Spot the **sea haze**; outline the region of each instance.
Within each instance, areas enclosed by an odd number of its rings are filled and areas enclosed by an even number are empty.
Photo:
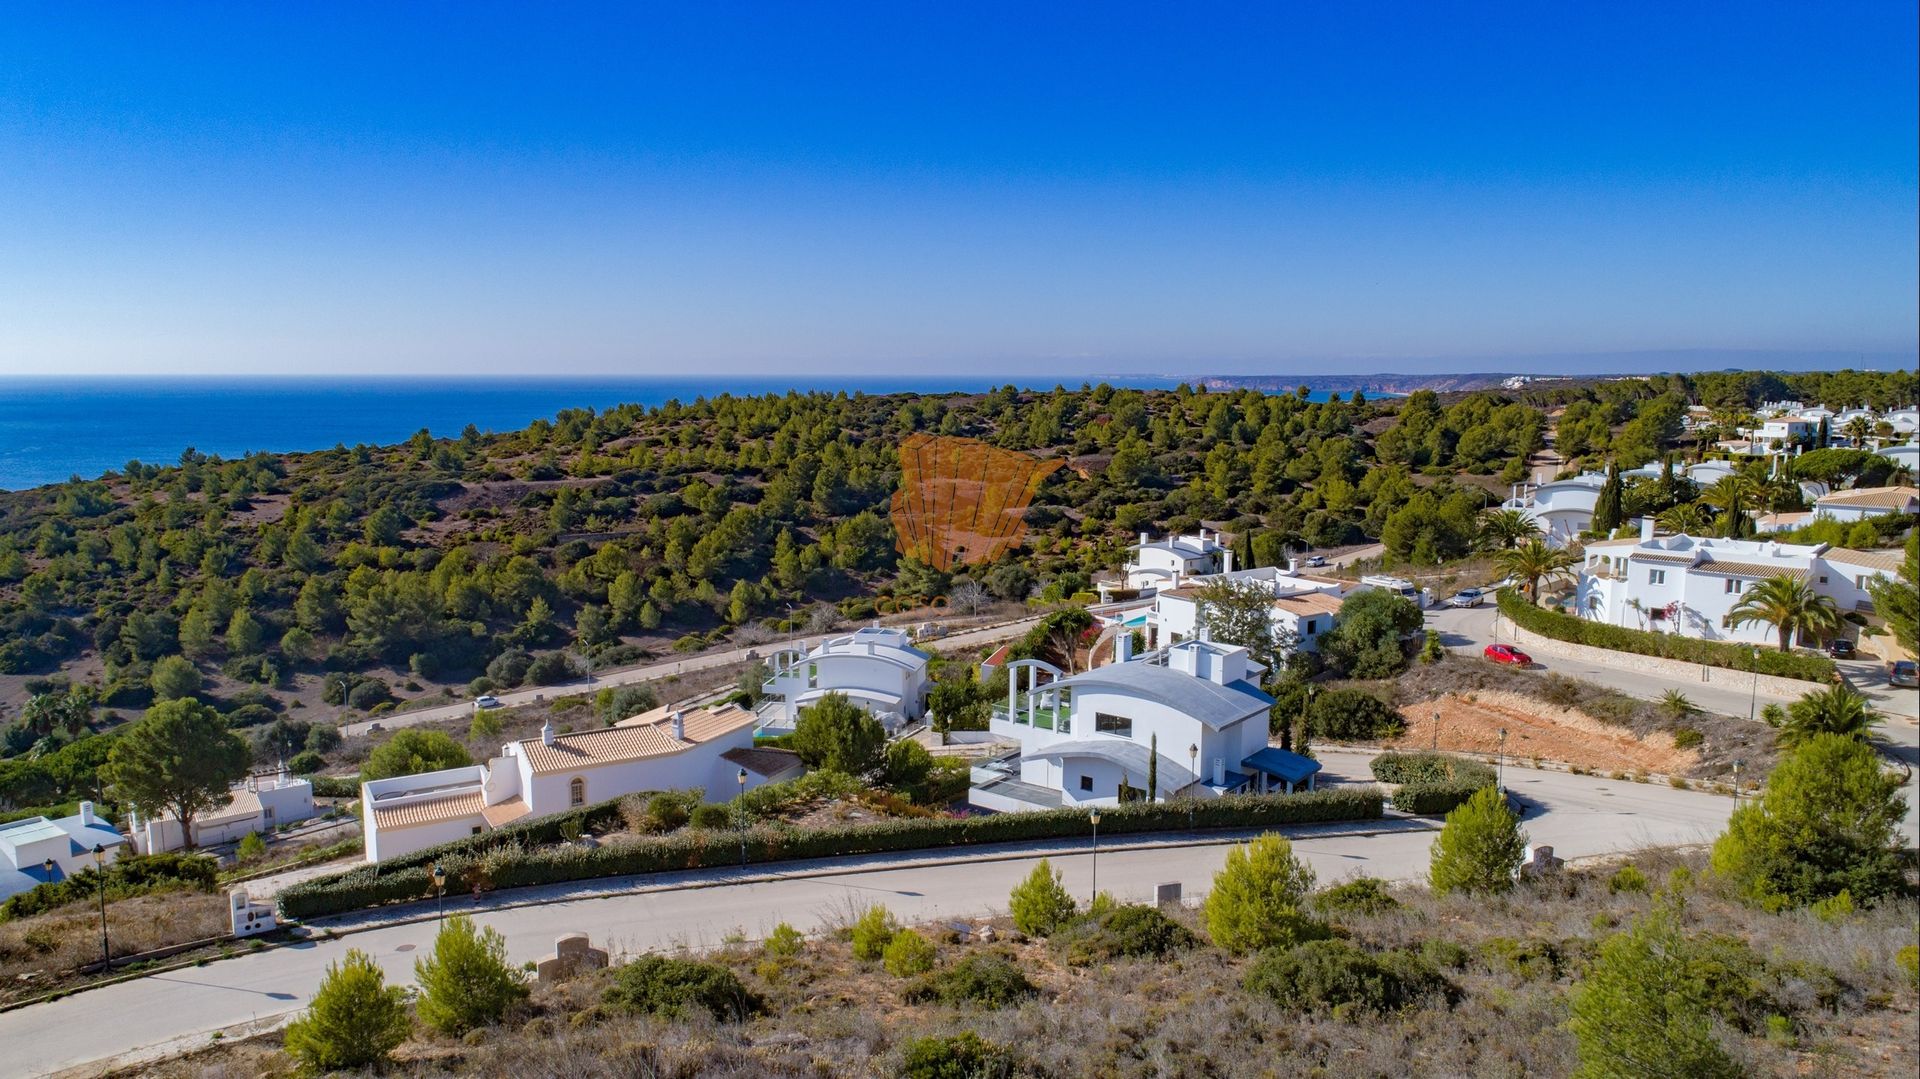
[[[231,459],[255,451],[281,452],[326,449],[338,444],[387,444],[402,441],[424,427],[439,437],[457,436],[469,423],[484,431],[510,431],[568,408],[604,409],[623,403],[658,404],[726,393],[749,397],[795,389],[878,393],[984,392],[1009,380],[983,377],[881,378],[822,376],[797,378],[542,380],[63,380],[41,379],[0,380],[0,488],[17,490],[120,469],[131,459],[153,464],[175,463],[186,448]],[[1108,379],[1115,384],[1164,388],[1176,383],[1166,378]]]

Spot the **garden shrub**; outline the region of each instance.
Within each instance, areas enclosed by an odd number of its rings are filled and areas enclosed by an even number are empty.
[[[1441,833],[1432,844],[1429,882],[1435,894],[1444,895],[1451,892],[1486,893],[1508,891],[1525,854],[1526,836],[1498,791],[1489,786],[1478,791],[1462,805],[1449,813]]]
[[[1339,740],[1367,740],[1395,736],[1405,728],[1400,714],[1389,704],[1373,694],[1357,689],[1334,689],[1319,694],[1313,700],[1310,712],[1311,731],[1318,737]]]
[[[1006,1079],[1013,1074],[1014,1057],[1006,1048],[983,1039],[971,1030],[952,1035],[922,1037],[907,1044],[900,1073],[901,1079]]]
[[[867,909],[851,928],[852,955],[857,959],[872,961],[882,959],[888,946],[900,929],[895,919],[884,906],[875,905]]]
[[[906,977],[923,974],[932,969],[936,959],[936,950],[933,944],[913,929],[901,929],[885,947],[883,961],[885,968],[889,973],[899,977]]]
[[[318,772],[326,766],[326,761],[321,754],[312,750],[305,750],[294,755],[288,763],[288,767],[293,774],[299,776],[306,776]]]
[[[1340,1017],[1356,1012],[1385,1014],[1437,996],[1450,998],[1457,990],[1425,957],[1399,950],[1375,955],[1342,940],[1321,940],[1263,953],[1245,976],[1244,988],[1287,1006],[1310,1010],[1330,1010]]]
[[[969,1004],[992,1008],[1008,1006],[1037,993],[1037,989],[1012,961],[998,953],[978,953],[966,957],[949,966],[925,975],[908,989],[906,995],[909,1002],[936,1002],[952,1006]]]
[[[1375,776],[1380,781],[1401,784],[1391,799],[1395,808],[1414,815],[1434,815],[1446,813],[1463,803],[1477,791],[1496,784],[1496,771],[1481,762],[1445,754],[1418,752],[1380,754],[1370,763]]]
[[[734,814],[729,806],[716,803],[703,803],[693,808],[688,817],[688,822],[693,828],[716,830],[732,828],[737,826]]]
[[[517,970],[507,964],[505,938],[494,928],[477,928],[468,916],[454,916],[438,931],[431,953],[416,960],[415,971],[420,993],[417,1012],[424,1023],[443,1033],[456,1035],[498,1022],[511,1006],[529,995]]]
[[[1610,894],[1619,894],[1625,892],[1646,893],[1649,889],[1650,883],[1644,873],[1631,865],[1623,865],[1609,877],[1608,888]]]
[[[1209,933],[1216,945],[1228,951],[1242,953],[1277,946],[1281,947],[1326,936],[1327,928],[1301,910],[1316,878],[1313,869],[1292,855],[1290,841],[1273,833],[1257,837],[1244,847],[1229,848],[1224,868],[1216,874],[1203,908]]]
[[[1160,958],[1198,945],[1200,941],[1197,935],[1156,907],[1141,905],[1124,905],[1073,921],[1052,939],[1067,964],[1082,966],[1123,958]]]
[[[1009,898],[1009,905],[1017,930],[1033,936],[1047,936],[1068,922],[1075,914],[1075,902],[1061,884],[1061,874],[1052,868],[1049,861],[1043,858],[1024,881],[1014,887]]]
[[[1500,613],[1525,630],[1566,642],[1748,672],[1756,666],[1751,646],[1631,629],[1577,617],[1537,606],[1512,589],[1501,589],[1497,601]],[[1758,673],[1821,683],[1830,682],[1836,667],[1827,656],[1764,649],[1759,652]]]
[[[310,1071],[319,1072],[366,1068],[385,1062],[392,1050],[405,1040],[410,1030],[404,988],[386,985],[381,968],[367,954],[351,949],[340,963],[330,965],[306,1012],[284,1028],[284,1050]]]
[[[745,1019],[764,1011],[764,1002],[741,983],[731,970],[717,964],[648,954],[616,968],[614,982],[603,994],[603,1004],[618,1010],[673,1018],[690,1014],[694,1008],[703,1009],[717,1019],[731,1022]]]
[[[104,867],[105,895],[111,900],[170,890],[212,891],[218,882],[219,868],[213,857],[196,853],[170,852],[150,855],[126,855]],[[35,886],[31,890],[13,895],[0,905],[0,921],[39,914],[71,903],[94,900],[100,896],[102,871],[88,866],[69,877]]]
[[[1388,892],[1386,882],[1376,878],[1360,877],[1322,891],[1313,896],[1313,905],[1323,913],[1332,914],[1350,913],[1372,915],[1398,908],[1401,904]]]
[[[250,831],[236,844],[235,857],[237,861],[246,861],[263,856],[266,852],[265,840],[258,832]]]

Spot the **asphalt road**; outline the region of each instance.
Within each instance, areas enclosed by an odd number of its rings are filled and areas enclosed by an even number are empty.
[[[538,687],[494,694],[507,707],[535,704],[544,699],[605,688],[655,681],[676,675],[745,662],[750,652],[765,657],[790,642],[778,641],[597,673],[583,680],[554,686]],[[382,730],[392,730],[438,720],[463,719],[472,715],[472,701],[407,711],[342,726],[343,735],[363,734],[376,725]],[[932,645],[942,649],[977,646],[1021,635],[1038,621],[1038,617],[953,634],[933,640]],[[842,629],[831,633],[799,638],[791,642],[807,647],[851,631]]]
[[[1024,844],[978,849],[956,863],[930,864],[912,854],[825,861],[784,867],[782,878],[728,884],[728,873],[679,874],[674,882],[695,886],[591,898],[568,898],[560,889],[543,905],[483,911],[480,919],[505,934],[512,962],[539,958],[561,933],[584,930],[619,953],[715,945],[733,931],[757,939],[783,920],[804,931],[815,931],[869,904],[880,902],[909,923],[964,918],[1004,910],[1009,890],[1048,849],[1071,891],[1085,897],[1097,883],[1124,899],[1147,899],[1162,882],[1180,882],[1189,898],[1204,892],[1228,849],[1219,836],[1197,837],[1188,845],[1142,849],[1136,845],[1166,836],[1104,843],[1096,858],[1088,844]],[[123,1064],[154,1053],[205,1044],[213,1031],[287,1015],[303,1007],[326,968],[352,946],[372,954],[398,983],[412,982],[412,962],[431,942],[434,925],[424,922],[376,929],[238,957],[97,989],[0,1015],[0,1076],[46,1075],[76,1068],[84,1074],[114,1059]],[[1734,803],[1729,798],[1660,786],[1509,767],[1505,782],[1529,806],[1524,823],[1534,843],[1552,844],[1561,857],[1576,858],[1626,852],[1644,847],[1707,842],[1720,831]],[[1433,822],[1393,819],[1372,824],[1289,829],[1298,850],[1326,883],[1361,874],[1408,880],[1425,875]],[[1367,754],[1329,751],[1323,755],[1330,774],[1365,779]]]

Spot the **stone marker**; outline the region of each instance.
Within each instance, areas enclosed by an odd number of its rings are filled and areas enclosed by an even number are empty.
[[[593,948],[586,933],[571,933],[555,938],[555,952],[539,961],[536,966],[538,982],[548,984],[573,976],[583,970],[602,969],[608,966],[608,954],[605,950]]]

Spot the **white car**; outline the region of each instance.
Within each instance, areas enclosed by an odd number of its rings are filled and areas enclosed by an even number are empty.
[[[474,706],[477,709],[495,709],[503,707],[503,703],[498,698],[491,695],[483,695],[475,699]]]
[[[1468,608],[1480,606],[1485,593],[1479,589],[1469,588],[1460,590],[1446,601],[1448,606],[1456,608]]]
[[[1327,559],[1319,555],[1313,555],[1306,558],[1303,564],[1309,567],[1322,567],[1327,565]]]

